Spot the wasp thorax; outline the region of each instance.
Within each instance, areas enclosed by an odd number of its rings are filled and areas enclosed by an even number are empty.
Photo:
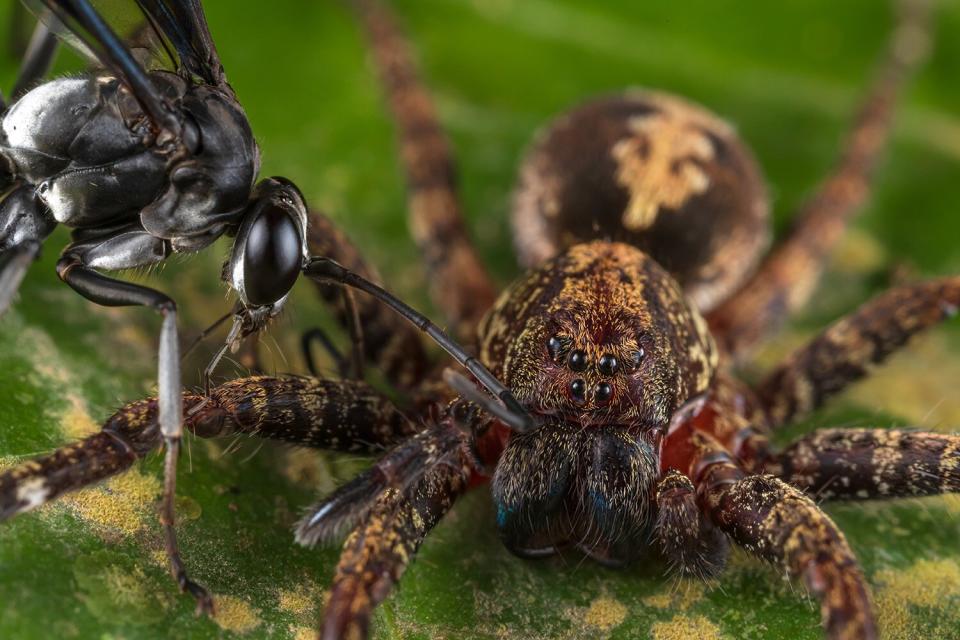
[[[598,242],[574,246],[556,259],[531,272],[504,293],[481,327],[481,358],[531,410],[542,414],[563,416],[584,425],[635,425],[657,428],[665,426],[673,410],[708,387],[716,366],[716,351],[702,318],[687,302],[675,281],[646,254],[628,245]]]

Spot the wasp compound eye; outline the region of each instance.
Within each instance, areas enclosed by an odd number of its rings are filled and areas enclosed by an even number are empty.
[[[570,393],[573,400],[579,404],[584,404],[586,400],[586,382],[582,379],[575,379],[570,384]]]
[[[615,356],[611,354],[604,354],[600,359],[598,365],[600,373],[606,376],[612,376],[616,374],[618,370],[618,362]]]
[[[575,350],[570,353],[568,361],[568,365],[571,370],[576,372],[580,372],[585,370],[587,366],[587,357],[584,351],[580,350]]]
[[[244,251],[243,273],[244,279],[244,291],[247,301],[252,305],[264,305],[273,304],[289,292],[300,273],[302,258],[302,243],[299,231],[293,219],[280,207],[270,207],[263,210],[252,223],[247,236]]]
[[[596,387],[594,393],[595,401],[598,403],[605,403],[609,401],[612,396],[613,390],[611,385],[606,382],[601,382]]]

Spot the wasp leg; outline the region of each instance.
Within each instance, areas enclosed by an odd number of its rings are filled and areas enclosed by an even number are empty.
[[[763,559],[781,566],[791,577],[800,579],[819,600],[823,627],[829,640],[872,640],[878,637],[866,584],[858,563],[843,535],[829,517],[808,497],[799,490],[772,476],[764,475],[745,476],[730,458],[714,453],[701,456],[696,480],[699,500],[715,525],[741,547]]]
[[[313,508],[298,529],[298,540],[308,545],[327,538],[347,523],[360,522],[346,540],[327,603],[321,634],[323,639],[364,638],[368,636],[372,610],[389,594],[429,532],[450,509],[457,497],[464,493],[476,468],[464,433],[450,423],[442,423],[436,427],[399,446],[368,471]]]
[[[891,289],[868,302],[848,316],[838,321],[809,343],[794,352],[759,384],[757,392],[773,427],[789,423],[803,417],[854,381],[863,377],[915,334],[955,315],[960,307],[960,276],[952,276]]]
[[[430,365],[418,331],[395,314],[383,313],[383,306],[376,299],[364,294],[354,296],[352,309],[342,286],[330,283],[316,282],[318,293],[333,308],[339,322],[351,336],[353,350],[350,357],[355,373],[361,355],[381,371],[392,385],[399,389],[410,389],[421,382]],[[317,212],[310,212],[307,239],[311,254],[325,256],[374,282],[381,282],[379,274],[362,256],[350,239],[327,217]],[[313,329],[303,336],[304,353],[311,371],[315,373],[312,356],[309,352],[309,343],[320,335]],[[320,340],[324,347],[332,342]],[[341,375],[348,370],[341,367]]]
[[[792,485],[821,498],[848,500],[925,496],[945,493],[960,492],[960,436],[893,429],[828,429],[818,431],[795,441],[769,463],[766,469]]]
[[[476,325],[495,300],[496,291],[470,240],[461,209],[454,158],[429,94],[421,83],[413,54],[388,9],[376,0],[355,0],[352,4],[366,33],[376,66],[399,132],[401,160],[408,184],[409,228],[425,260],[432,301],[446,316],[456,335],[471,338],[474,334]]]
[[[55,227],[56,222],[46,207],[35,198],[33,185],[21,185],[8,194],[0,204],[0,317],[9,308],[29,267],[38,256],[42,243]]]
[[[790,233],[763,262],[755,275],[733,296],[707,317],[721,347],[733,358],[742,360],[756,344],[779,327],[793,313],[804,306],[814,291],[826,261],[854,216],[861,211],[869,193],[871,179],[890,132],[895,103],[911,73],[925,56],[930,37],[929,2],[925,0],[901,0],[899,21],[890,37],[885,59],[848,135],[837,166],[801,208]]]
[[[12,102],[18,98],[46,75],[52,64],[58,49],[58,41],[55,34],[51,31],[43,21],[38,21],[33,33],[28,43],[18,71],[18,75],[10,94]]]
[[[679,574],[699,577],[705,579],[718,575],[726,565],[729,548],[726,537],[709,520],[697,504],[695,487],[689,477],[672,468],[657,484],[656,491],[657,518],[654,529],[656,540],[663,556]]]
[[[81,295],[98,304],[106,306],[146,306],[155,310],[163,317],[158,355],[158,419],[166,447],[164,467],[164,496],[161,511],[161,522],[165,536],[165,545],[172,572],[182,591],[189,591],[197,601],[198,611],[212,612],[212,599],[203,587],[191,581],[188,577],[178,549],[175,526],[176,467],[182,434],[182,418],[179,346],[176,318],[176,304],[170,297],[153,289],[104,276],[95,269],[101,268],[113,270],[146,265],[163,260],[170,252],[169,244],[134,226],[129,226],[105,235],[86,239],[68,246],[56,267],[59,277]]]

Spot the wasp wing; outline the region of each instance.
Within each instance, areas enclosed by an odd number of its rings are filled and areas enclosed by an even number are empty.
[[[28,6],[40,7],[36,15],[65,41],[83,54],[97,61],[128,86],[150,119],[157,128],[179,136],[181,125],[159,91],[151,81],[144,66],[90,0],[27,0]],[[142,36],[149,35],[141,32]]]
[[[152,25],[172,46],[179,57],[179,62],[182,69],[210,85],[219,86],[226,82],[222,65],[208,27],[204,12],[199,0],[136,0]]]

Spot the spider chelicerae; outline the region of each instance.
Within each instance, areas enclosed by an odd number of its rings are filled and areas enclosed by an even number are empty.
[[[798,577],[819,599],[829,637],[876,636],[866,585],[842,533],[804,492],[825,498],[858,499],[924,495],[957,490],[958,439],[938,434],[870,429],[821,430],[777,451],[766,443],[769,433],[808,414],[918,332],[954,313],[960,301],[960,280],[947,278],[894,288],[826,330],[751,387],[733,377],[733,367],[790,314],[808,300],[826,257],[866,195],[869,175],[889,127],[894,98],[922,48],[923,16],[907,10],[891,40],[887,58],[850,134],[839,165],[799,213],[793,230],[762,260],[768,232],[766,196],[755,162],[727,124],[707,111],[671,95],[649,92],[624,94],[586,103],[550,126],[532,146],[521,174],[513,216],[518,252],[530,271],[497,298],[460,221],[450,153],[404,43],[385,11],[373,2],[357,3],[400,128],[403,158],[411,189],[411,227],[428,264],[433,300],[463,336],[476,333],[480,357],[537,418],[537,428],[520,434],[453,397],[432,373],[415,334],[367,303],[360,311],[366,353],[411,400],[403,410],[361,381],[254,377],[225,383],[188,419],[187,427],[201,437],[241,432],[350,452],[400,443],[366,472],[313,507],[298,526],[299,541],[313,543],[350,531],[327,604],[323,633],[329,638],[367,632],[370,613],[400,575],[424,537],[463,492],[479,480],[491,478],[497,526],[506,547],[523,556],[551,555],[571,547],[602,563],[619,566],[652,551],[665,555],[681,572],[710,577],[722,571],[730,540]],[[161,444],[154,422],[155,402],[148,399],[123,408],[108,421],[103,434],[2,476],[2,507],[16,513],[25,483],[46,479],[52,496],[122,470]],[[343,238],[323,252],[363,271],[359,256]],[[337,235],[331,230],[314,235],[317,244]],[[188,395],[184,407],[194,408],[204,399]]]

